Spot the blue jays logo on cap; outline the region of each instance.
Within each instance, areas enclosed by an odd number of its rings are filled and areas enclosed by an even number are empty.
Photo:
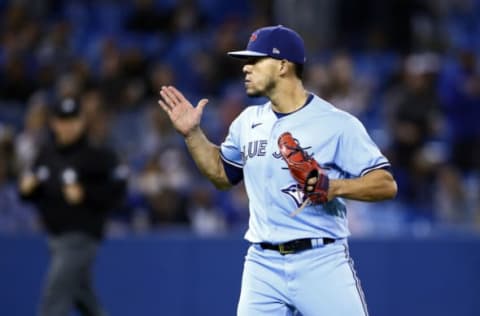
[[[291,29],[280,25],[276,26],[270,26],[261,28],[253,32],[249,40],[246,50],[228,52],[229,56],[240,58],[257,57],[268,56],[277,59],[285,59],[294,63],[300,64],[304,64],[306,60],[304,42],[300,35]]]

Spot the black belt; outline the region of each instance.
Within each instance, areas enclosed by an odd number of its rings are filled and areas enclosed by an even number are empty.
[[[280,244],[275,244],[267,243],[263,242],[259,244],[262,249],[274,250],[280,252],[282,255],[295,253],[297,252],[314,248],[312,241],[312,239],[299,239]],[[320,238],[318,240],[320,244],[326,245],[335,242],[335,239],[331,238]]]

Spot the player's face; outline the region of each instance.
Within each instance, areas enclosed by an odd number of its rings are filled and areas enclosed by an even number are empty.
[[[263,96],[269,96],[276,85],[276,77],[280,61],[269,57],[253,57],[247,59],[243,67],[243,71],[245,75],[245,87],[247,95],[252,97]]]

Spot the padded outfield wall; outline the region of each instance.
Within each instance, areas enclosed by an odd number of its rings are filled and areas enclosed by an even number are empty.
[[[238,236],[207,239],[201,239],[188,235],[171,235],[118,239],[109,239],[102,245],[95,268],[96,286],[101,299],[112,316],[152,315],[189,316],[201,315],[216,316],[234,315],[240,288],[240,277],[247,243]],[[351,239],[350,249],[366,295],[371,315],[396,315],[480,316],[480,238],[458,236],[421,239],[408,237],[377,240],[371,239]],[[38,302],[42,279],[48,262],[48,254],[44,237],[0,237],[0,316],[33,316]]]

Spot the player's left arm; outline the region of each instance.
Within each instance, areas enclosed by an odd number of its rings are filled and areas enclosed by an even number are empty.
[[[371,139],[362,123],[356,118],[352,116],[347,116],[344,122],[339,144],[339,148],[336,163],[342,170],[353,176],[348,178],[331,179],[328,191],[328,200],[338,197],[363,201],[377,201],[395,198],[397,191],[397,184],[390,170],[390,164],[380,151],[376,144]]]
[[[348,199],[371,202],[376,201],[391,199],[395,197],[397,193],[397,185],[391,173],[384,169],[376,169],[358,178],[348,179],[331,179],[328,191],[328,200],[331,200],[336,197],[340,197]]]

